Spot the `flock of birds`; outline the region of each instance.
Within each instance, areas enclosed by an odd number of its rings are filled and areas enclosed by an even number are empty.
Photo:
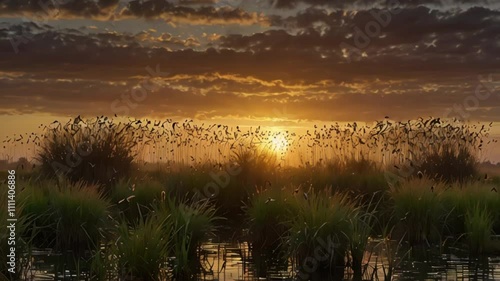
[[[355,122],[344,124],[339,123],[316,125],[302,133],[296,131],[267,129],[260,127],[251,127],[229,126],[222,124],[197,124],[193,120],[175,121],[171,119],[157,120],[126,118],[118,118],[115,114],[115,118],[101,116],[84,120],[80,115],[63,123],[57,120],[48,125],[41,124],[38,131],[6,137],[3,141],[4,155],[24,155],[28,158],[32,158],[46,145],[46,139],[56,134],[71,139],[84,139],[89,142],[103,141],[109,134],[113,134],[116,140],[126,147],[131,149],[138,160],[147,163],[180,163],[194,166],[207,162],[220,164],[232,161],[234,153],[240,151],[262,149],[274,153],[281,165],[313,165],[331,160],[367,159],[396,166],[405,163],[410,165],[423,153],[431,149],[442,149],[446,146],[466,147],[479,153],[487,144],[498,141],[488,137],[493,124],[463,123],[456,120],[442,120],[438,118],[422,118],[403,122],[390,120],[388,116],[383,120],[368,124],[359,124]]]

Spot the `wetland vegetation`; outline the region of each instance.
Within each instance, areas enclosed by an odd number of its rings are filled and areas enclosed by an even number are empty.
[[[18,272],[13,276],[4,267],[7,261],[2,261],[2,274],[5,278],[28,280],[38,273],[36,252],[45,248],[65,261],[52,261],[53,278],[63,280],[61,274],[69,270],[69,280],[196,280],[222,272],[227,265],[225,257],[210,258],[206,245],[228,242],[244,243],[252,258],[250,269],[253,277],[270,278],[270,272],[278,266],[289,280],[400,280],[400,271],[406,260],[430,249],[446,255],[452,249],[459,249],[471,259],[486,259],[500,255],[500,213],[499,174],[481,169],[482,148],[488,143],[488,127],[433,118],[396,122],[387,119],[370,124],[345,124],[319,125],[299,133],[287,131],[195,124],[188,119],[184,122],[137,120],[116,121],[106,117],[84,120],[78,117],[65,124],[57,122],[42,127],[44,133],[27,135],[4,141],[13,150],[29,147],[36,152],[31,163],[17,168],[18,188]],[[7,196],[5,182],[2,186],[2,201]],[[0,216],[4,222],[8,215],[3,207]],[[491,275],[498,274],[498,265],[494,265]],[[7,257],[2,247],[1,259]]]

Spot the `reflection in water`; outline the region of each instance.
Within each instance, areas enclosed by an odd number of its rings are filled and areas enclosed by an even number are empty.
[[[252,250],[248,243],[219,243],[207,242],[199,250],[200,258],[198,280],[215,280],[228,281],[251,280],[300,280],[295,277],[296,270],[291,262],[285,259],[281,259],[268,253],[259,253]],[[500,280],[500,257],[469,258],[463,250],[451,248],[447,253],[439,253],[438,249],[415,249],[401,259],[394,271],[393,280]],[[32,280],[90,280],[84,269],[86,265],[85,261],[81,261],[76,264],[66,257],[45,251],[35,251],[31,270]],[[384,280],[382,264],[387,261],[383,251],[373,245],[373,252],[366,254],[365,262],[369,264],[367,268],[366,276],[372,276],[374,280]],[[346,271],[346,280],[352,279],[352,272]],[[110,273],[109,280],[118,280],[115,274]]]

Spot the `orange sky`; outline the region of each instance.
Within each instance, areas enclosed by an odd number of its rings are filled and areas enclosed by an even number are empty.
[[[483,122],[500,122],[500,34],[500,2],[451,0],[399,0],[388,6],[387,1],[341,0],[258,0],[193,0],[115,0],[65,1],[54,6],[42,7],[35,1],[19,0],[0,5],[0,120],[3,124],[0,137],[22,130],[32,130],[36,125],[64,117],[108,115],[161,118],[187,119],[240,125],[307,126],[320,122],[372,122],[388,116],[395,120],[407,120],[431,116]],[[498,148],[491,151],[491,159],[500,159]]]

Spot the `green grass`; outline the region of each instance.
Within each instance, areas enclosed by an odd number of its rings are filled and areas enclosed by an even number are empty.
[[[466,233],[466,237],[469,247],[469,251],[474,254],[482,254],[489,250],[489,248],[491,241],[491,236],[493,233],[493,217],[489,211],[486,207],[481,207],[478,203],[478,205],[468,208],[465,214],[465,221],[464,221]]]
[[[110,204],[98,190],[98,186],[89,186],[81,184],[75,184],[68,188],[64,188],[60,191],[53,194],[50,199],[51,203],[49,210],[49,217],[55,227],[56,237],[56,248],[63,250],[72,250],[78,253],[82,253],[86,250],[95,249],[103,238],[108,218]]]
[[[379,207],[380,200],[377,198],[376,194],[373,194],[367,204],[357,207],[350,219],[350,236],[348,237],[349,245],[349,251],[351,266],[353,273],[353,281],[361,281],[365,273],[366,269],[364,271],[363,259],[367,251],[369,251],[368,244],[375,227],[379,222],[377,218],[377,214]],[[359,198],[357,202],[362,202],[364,198]]]
[[[34,245],[38,247],[53,247],[57,250],[64,251],[72,251],[81,256],[86,251],[96,249],[102,239],[103,239],[107,229],[110,204],[104,197],[97,186],[87,185],[80,183],[73,184],[65,183],[58,187],[53,182],[44,182],[39,185],[28,184],[20,197],[25,205],[23,212],[23,216],[31,216],[34,218],[32,226],[25,235],[30,236],[34,236]],[[34,229],[37,233],[31,233]]]
[[[131,224],[136,223],[146,217],[152,209],[154,205],[160,201],[162,197],[166,197],[165,189],[160,182],[153,180],[139,180],[135,181],[129,180],[120,180],[112,189],[111,196],[111,202],[115,205],[119,212],[123,214]]]
[[[10,234],[7,228],[8,223],[6,219],[10,218],[7,207],[7,203],[9,199],[8,192],[8,186],[4,184],[0,184],[0,202],[5,202],[5,205],[0,210],[0,217],[2,230],[0,234],[0,241],[2,241],[2,245],[0,247],[0,277],[4,277],[7,280],[17,280],[21,278],[21,276],[25,277],[22,273],[22,267],[27,265],[30,260],[32,236],[23,235],[31,228],[34,218],[30,215],[23,215],[25,206],[24,202],[18,199],[16,203],[15,211],[17,220],[15,226],[16,226],[15,233],[15,245],[10,245],[8,241]],[[6,264],[11,260],[6,256],[10,254],[10,247],[16,247],[16,270],[14,274],[8,271],[9,266]],[[34,236],[35,232],[33,229],[32,233]]]
[[[288,230],[287,222],[295,212],[297,202],[293,196],[295,188],[293,187],[286,190],[282,190],[275,188],[264,189],[262,188],[257,189],[250,200],[250,205],[245,209],[249,224],[249,239],[252,243],[253,249],[270,252],[278,251],[282,241]]]
[[[420,244],[424,242],[428,243],[434,240],[441,235],[442,221],[444,214],[439,198],[440,194],[444,189],[444,185],[425,177],[421,179],[412,179],[391,188],[390,193],[393,203],[393,208],[394,216],[398,221],[397,223],[403,227],[405,235],[412,246],[413,245]]]
[[[41,182],[35,183],[31,181],[23,182],[24,189],[19,194],[19,201],[23,203],[24,207],[21,211],[21,215],[24,217],[30,217],[32,218],[30,227],[26,229],[22,235],[25,237],[33,237],[33,245],[41,248],[48,247],[55,247],[55,236],[53,232],[52,223],[49,218],[50,195],[50,189],[42,187],[55,183],[49,182]]]
[[[118,233],[119,237],[116,242],[116,246],[115,253],[118,259],[119,270],[121,278],[138,278],[145,281],[163,280],[165,277],[165,271],[167,260],[173,241],[172,237],[174,230],[174,226],[168,217],[159,216],[152,214],[146,218],[139,220],[138,224],[131,228],[127,223],[122,223],[118,228]]]
[[[222,219],[216,216],[216,211],[210,201],[206,200],[194,202],[180,201],[168,199],[158,206],[155,210],[159,217],[167,217],[168,226],[173,226],[173,232],[171,237],[173,246],[170,252],[171,256],[175,257],[174,264],[174,274],[177,278],[184,279],[191,279],[197,266],[196,257],[196,252],[201,243],[211,237],[216,230],[216,223]]]
[[[311,191],[305,196],[302,194],[297,194],[295,199],[298,205],[296,215],[290,218],[289,223],[290,231],[284,243],[290,248],[290,255],[296,257],[300,270],[303,270],[304,264],[308,258],[315,257],[318,263],[318,268],[313,272],[316,274],[328,274],[332,273],[336,276],[343,276],[344,269],[345,265],[344,261],[348,248],[349,242],[348,238],[351,234],[350,222],[355,211],[355,207],[346,194],[333,194],[329,188],[318,192]],[[305,270],[306,274],[310,273]]]
[[[494,186],[490,183],[476,181],[463,184],[455,184],[441,194],[441,202],[447,213],[447,228],[446,235],[451,235],[455,237],[464,236],[469,239],[471,234],[475,232],[472,225],[477,222],[478,232],[483,231],[480,221],[484,224],[489,221],[491,224],[490,235],[494,233],[495,228],[499,229],[500,223],[500,195],[491,190]],[[476,253],[482,250],[479,241],[472,243],[475,246],[471,246],[471,241],[468,242],[471,252]],[[477,238],[479,236],[473,235]]]

